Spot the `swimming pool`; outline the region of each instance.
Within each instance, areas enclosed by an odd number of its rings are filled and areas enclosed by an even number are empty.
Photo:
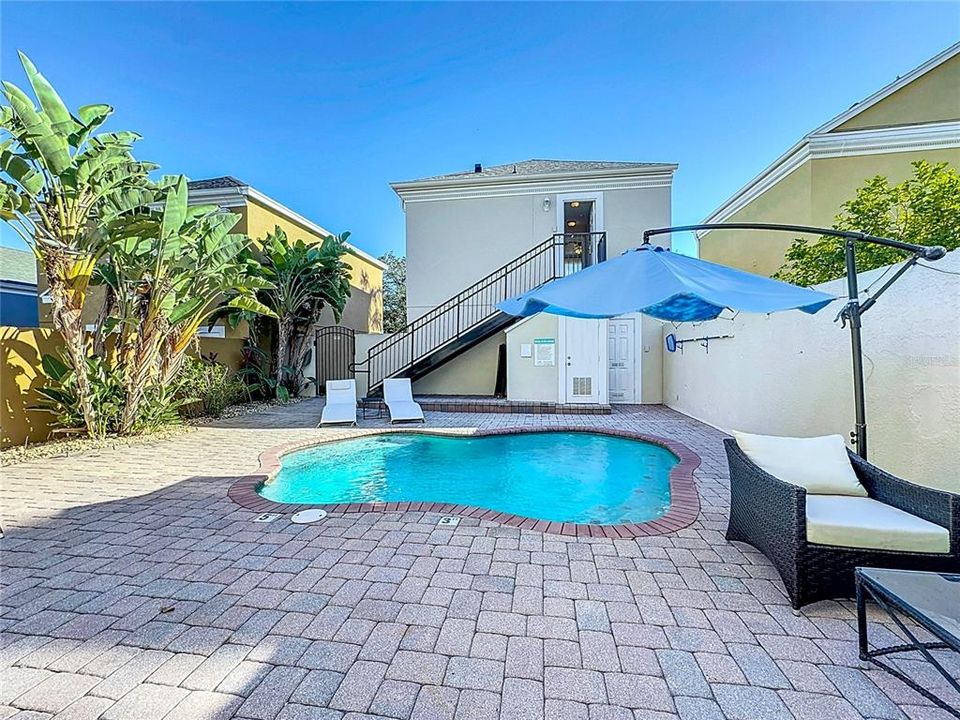
[[[386,502],[435,502],[479,507],[547,521],[597,524],[641,523],[662,516],[671,505],[670,472],[680,461],[671,451],[653,443],[586,432],[547,432],[479,436],[451,436],[405,433],[391,433],[326,443],[283,456],[279,472],[256,490],[264,498],[281,503],[314,504]]]

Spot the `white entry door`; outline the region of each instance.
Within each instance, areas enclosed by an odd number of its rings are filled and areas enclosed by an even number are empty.
[[[565,403],[601,403],[601,374],[603,366],[601,362],[602,346],[601,334],[604,321],[573,318],[564,318],[564,327],[565,399]]]
[[[610,403],[636,403],[635,382],[635,318],[617,318],[608,320],[608,390]]]

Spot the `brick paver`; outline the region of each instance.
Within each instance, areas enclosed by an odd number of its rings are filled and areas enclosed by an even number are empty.
[[[728,491],[721,433],[663,407],[626,408],[608,416],[429,413],[427,426],[460,431],[570,426],[631,431],[679,441],[701,456],[695,476],[702,511],[693,524],[665,535],[625,539],[548,534],[467,517],[455,528],[438,527],[439,514],[422,511],[335,513],[315,525],[293,525],[284,517],[265,524],[226,496],[230,486],[259,467],[259,454],[271,447],[367,432],[385,421],[363,421],[359,430],[316,429],[322,403],[307,401],[259,415],[228,420],[164,441],[35,461],[3,469],[0,493],[5,538],[0,541],[0,717],[260,719],[345,718],[582,720],[880,718],[892,720],[945,718],[916,692],[858,660],[852,602],[820,602],[793,613],[772,565],[752,548],[724,540]],[[934,690],[949,692],[914,662],[908,667]],[[873,614],[871,632],[895,636],[880,614]]]

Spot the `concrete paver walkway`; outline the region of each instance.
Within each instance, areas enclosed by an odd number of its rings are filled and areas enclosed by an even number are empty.
[[[308,402],[210,426],[165,441],[19,465],[2,470],[0,504],[6,537],[0,543],[0,717],[157,720],[360,718],[579,720],[926,718],[949,718],[898,681],[858,661],[852,603],[822,602],[793,613],[773,567],[750,547],[724,541],[727,493],[720,432],[662,407],[633,408],[606,416],[554,416],[429,413],[427,427],[537,427],[567,425],[626,428],[683,442],[703,459],[696,475],[703,511],[694,524],[671,535],[625,540],[557,536],[465,519],[455,528],[439,527],[437,514],[412,512],[332,515],[318,525],[296,526],[284,518],[264,524],[226,497],[235,478],[256,470],[260,451],[278,444],[355,433],[350,430],[317,430],[321,401]],[[910,662],[909,671],[933,688],[945,687],[921,662]],[[870,631],[891,638],[890,628],[877,622]]]

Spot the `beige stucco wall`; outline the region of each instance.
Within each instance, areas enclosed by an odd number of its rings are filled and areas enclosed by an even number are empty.
[[[557,349],[559,349],[558,326],[557,316],[540,313],[515,325],[506,331],[507,353],[507,399],[519,401],[559,402],[559,363],[562,361],[558,351],[557,364],[553,366],[535,366],[533,357],[521,357],[521,345],[526,344],[532,345],[535,338],[553,338],[558,341]]]
[[[406,228],[407,284],[408,321],[415,319],[558,232],[556,194],[534,194],[459,200],[439,200],[406,202]],[[642,231],[650,227],[669,225],[671,194],[670,187],[607,191],[603,193],[603,228],[607,233],[609,258],[640,244]],[[545,211],[542,204],[545,198],[551,199],[549,209]],[[668,238],[657,241],[668,246]]]
[[[868,179],[879,175],[887,177],[891,183],[901,182],[912,175],[911,163],[924,158],[932,163],[945,162],[960,168],[960,147],[940,147],[932,149],[809,159],[723,222],[777,222],[830,227],[844,202],[853,198],[857,189]],[[919,125],[960,120],[960,54],[944,62],[832,130],[832,136],[842,136],[844,132],[882,128],[909,128]],[[764,275],[771,275],[780,269],[793,238],[786,234],[764,234],[759,232],[711,231],[700,239],[700,257]]]
[[[614,257],[629,249],[638,247],[642,242],[642,232],[647,229],[671,226],[671,187],[666,187],[608,191],[604,191],[604,230],[607,234],[607,258]],[[670,247],[670,235],[655,236],[652,241],[664,247]]]
[[[835,303],[814,316],[792,311],[765,316],[742,313],[732,321],[712,321],[684,331],[701,335],[734,333],[734,339],[712,341],[708,355],[702,348],[689,346],[684,353],[664,353],[664,402],[675,409],[727,431],[736,430],[777,435],[802,436],[837,433],[847,437],[854,420],[849,334],[833,321],[839,304]],[[960,277],[915,267],[893,286],[864,317],[863,338],[865,355],[868,437],[871,460],[895,474],[917,482],[960,492],[960,382]],[[960,252],[955,251],[934,265],[939,269],[960,272]],[[843,293],[843,281],[834,281],[819,287],[834,294]],[[866,287],[883,269],[862,274],[860,287]]]
[[[641,363],[641,387],[639,396],[641,404],[659,404],[663,402],[663,354],[661,349],[663,345],[663,323],[653,318],[643,315],[639,315],[640,341],[637,355]]]
[[[391,333],[355,333],[355,363],[359,366],[366,362],[370,348],[379,343],[391,337]],[[367,395],[368,374],[364,372],[357,372],[355,376],[357,389],[358,397],[363,397]]]
[[[555,213],[542,211],[542,196],[521,196],[425,202],[408,202],[406,206],[407,306],[408,320],[412,321],[550,236],[554,231]]]
[[[830,227],[843,204],[854,197],[858,188],[868,179],[878,175],[886,176],[893,185],[913,175],[912,162],[924,159],[933,163],[946,162],[960,168],[960,148],[866,155],[808,160],[768,190],[723,222],[777,222]],[[704,235],[700,241],[700,258],[768,276],[782,268],[786,252],[795,237],[787,233],[766,233],[755,231],[713,231]]]
[[[505,342],[504,332],[499,332],[415,382],[413,386],[414,392],[418,394],[443,395],[467,395],[490,396],[494,394],[496,382],[497,361],[500,345]]]
[[[703,259],[742,269],[762,275],[769,275],[777,271],[782,264],[785,253],[792,241],[792,236],[779,233],[764,233],[753,231],[738,231],[714,230],[704,235],[699,242],[699,256]],[[778,222],[804,224],[810,222],[810,208],[811,164],[806,162],[745,207],[725,220],[725,222]]]
[[[406,204],[407,284],[408,320],[414,320],[557,232],[557,193],[454,200],[413,201]],[[651,188],[603,191],[602,196],[602,226],[607,235],[608,258],[641,244],[643,229],[669,225],[671,220],[671,190],[668,186]],[[502,340],[486,342],[416,383],[417,392],[445,394],[493,394],[496,364],[496,347]],[[660,245],[669,246],[669,237],[657,238]],[[534,395],[541,396],[546,392],[537,384]],[[549,210],[543,208],[545,197],[550,199]],[[550,401],[556,401],[557,391],[554,387]],[[595,194],[584,190],[584,198]],[[656,395],[651,389],[644,397]]]
[[[956,55],[889,96],[879,103],[865,110],[836,128],[835,133],[850,130],[955,120],[960,119],[960,55]]]

